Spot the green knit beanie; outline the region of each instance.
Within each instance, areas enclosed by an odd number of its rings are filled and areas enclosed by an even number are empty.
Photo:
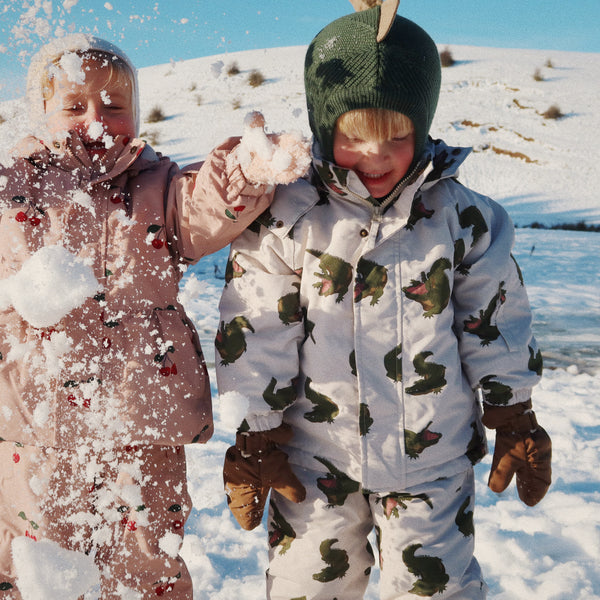
[[[438,50],[433,40],[424,30],[410,20],[397,15],[387,36],[380,43],[376,41],[379,20],[380,6],[344,16],[327,25],[313,40],[308,48],[305,59],[305,88],[309,122],[313,135],[318,142],[324,159],[333,161],[333,137],[336,121],[344,113],[355,109],[370,108],[388,109],[402,113],[410,118],[415,128],[415,162],[420,158],[424,150],[437,105],[441,81],[441,68]]]

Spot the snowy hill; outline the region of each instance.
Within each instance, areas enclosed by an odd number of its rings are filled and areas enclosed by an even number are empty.
[[[600,203],[593,183],[599,150],[600,112],[597,108],[598,82],[600,78],[600,54],[455,46],[450,49],[456,65],[444,68],[441,96],[431,134],[455,145],[473,146],[475,152],[464,168],[461,178],[467,185],[500,201],[509,211],[517,225],[524,226],[536,221],[548,224],[579,221],[600,224]],[[183,164],[196,161],[227,136],[241,134],[244,115],[254,109],[262,110],[271,131],[297,129],[309,135],[303,92],[303,65],[305,46],[233,53],[155,66],[140,70],[142,131],[158,150]],[[0,103],[0,114],[6,121],[0,125],[0,150],[14,140],[15,119],[20,129],[26,127],[21,119],[16,119],[21,101]],[[150,123],[143,121],[157,106],[166,117],[162,122]],[[556,120],[543,118],[542,114],[555,104],[565,116]],[[253,88],[248,82],[249,75],[255,69],[266,79],[262,85]],[[228,69],[236,64],[240,74],[228,75]],[[536,71],[543,80],[535,81]]]
[[[476,552],[490,586],[490,597],[499,600],[534,597],[540,600],[600,600],[600,435],[600,267],[600,233],[518,229],[515,255],[522,268],[536,320],[535,325],[547,366],[545,378],[533,394],[537,414],[554,441],[554,485],[540,505],[530,509],[519,503],[513,486],[499,497],[485,488],[490,459],[477,467]],[[453,144],[475,148],[461,173],[461,181],[503,203],[517,225],[575,223],[600,224],[600,201],[595,187],[600,126],[597,96],[600,67],[600,54],[513,50],[457,46],[449,48],[457,64],[443,70],[442,94],[431,134]],[[241,134],[244,116],[251,110],[262,110],[270,131],[299,130],[308,135],[302,76],[305,46],[225,54],[141,69],[142,134],[158,150],[183,165],[200,159],[227,136]],[[216,434],[206,446],[189,448],[189,483],[195,507],[187,526],[183,552],[194,579],[196,600],[257,600],[265,597],[266,535],[264,528],[244,533],[228,514],[222,490],[221,469],[224,452],[234,437],[221,421],[215,389]],[[186,274],[180,295],[198,328],[209,360],[214,361],[211,342],[218,323],[217,306],[227,251],[206,258]],[[27,129],[19,101],[0,103],[0,155]],[[541,115],[554,104],[565,116],[554,121]],[[257,69],[266,81],[253,88],[247,78]],[[150,124],[145,119],[157,107],[167,118]],[[367,599],[377,599],[377,574],[375,570]],[[238,65],[239,74],[227,74],[233,64]],[[533,79],[537,69],[543,81]]]

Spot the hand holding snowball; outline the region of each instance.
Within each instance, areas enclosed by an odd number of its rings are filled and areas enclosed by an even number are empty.
[[[259,112],[253,112],[248,114],[245,120],[244,134],[239,144],[232,153],[230,159],[238,162],[244,175],[249,182],[259,184],[288,184],[303,176],[311,163],[309,142],[298,133],[265,134],[265,117]]]

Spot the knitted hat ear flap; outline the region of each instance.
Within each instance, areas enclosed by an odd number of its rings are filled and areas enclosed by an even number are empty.
[[[420,159],[424,151],[437,104],[441,82],[441,68],[438,50],[434,42],[426,32],[413,22],[400,16],[395,16],[388,34],[382,41],[377,41],[381,12],[380,5],[370,9],[344,16],[325,27],[313,40],[308,48],[305,59],[305,87],[309,122],[312,132],[320,147],[323,159],[333,161],[333,137],[336,121],[344,113],[355,109],[376,108],[399,112],[411,119],[415,129],[415,163]]]

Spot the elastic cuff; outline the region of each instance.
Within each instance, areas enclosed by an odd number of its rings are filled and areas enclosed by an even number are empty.
[[[276,428],[282,424],[283,420],[283,415],[281,411],[271,411],[267,413],[260,413],[248,414],[245,419],[249,426],[249,431],[265,431]]]

